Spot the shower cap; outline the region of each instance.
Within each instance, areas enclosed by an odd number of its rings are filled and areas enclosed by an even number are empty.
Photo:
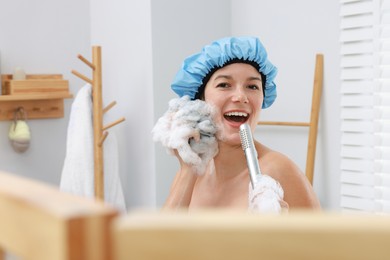
[[[274,80],[277,73],[277,68],[268,60],[266,50],[258,38],[254,37],[227,37],[216,41],[211,44],[204,47],[201,52],[193,55],[184,60],[181,68],[176,75],[171,86],[174,92],[181,97],[187,94],[193,100],[196,94],[201,86],[207,83],[203,81],[208,79],[215,70],[229,64],[233,61],[246,63],[255,64],[258,70],[265,76],[264,97],[262,108],[266,108],[272,105],[276,97],[276,87]]]

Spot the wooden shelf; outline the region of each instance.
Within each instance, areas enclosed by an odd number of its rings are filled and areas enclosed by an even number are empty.
[[[13,120],[15,111],[22,107],[26,113],[27,119],[36,119],[59,118],[64,117],[64,99],[74,97],[68,90],[68,82],[62,79],[62,75],[54,75],[28,75],[26,80],[12,80],[12,75],[2,75],[2,79],[3,95],[0,95],[0,120]]]
[[[0,95],[0,102],[5,101],[15,101],[34,100],[45,100],[58,99],[73,98],[73,95],[70,93],[66,94],[44,94],[24,95]]]
[[[0,120],[14,120],[14,113],[18,108],[22,107],[26,113],[27,119],[39,119],[58,118],[62,118],[64,115],[64,98],[73,98],[73,95],[69,93],[70,94],[60,94],[28,95],[0,95]]]

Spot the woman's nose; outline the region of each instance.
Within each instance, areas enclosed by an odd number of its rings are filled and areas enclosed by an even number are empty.
[[[236,91],[233,95],[232,100],[233,102],[237,102],[248,103],[248,99],[246,95],[246,94],[241,91]]]

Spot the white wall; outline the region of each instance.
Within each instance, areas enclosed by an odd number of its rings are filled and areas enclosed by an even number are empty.
[[[136,1],[124,1],[116,0],[110,1],[98,0],[91,0],[91,31],[92,45],[101,45],[103,59],[103,97],[106,105],[113,100],[117,100],[117,106],[108,112],[104,119],[107,124],[123,116],[127,120],[108,131],[117,137],[119,145],[119,171],[129,210],[135,207],[155,207],[154,151],[150,133],[153,122],[153,85],[151,26],[151,1],[140,0]]]
[[[15,67],[21,66],[29,74],[43,74],[58,73],[63,74],[64,78],[69,80],[71,90],[74,94],[79,87],[78,80],[69,72],[77,66],[77,53],[84,53],[89,50],[90,40],[90,30],[89,1],[71,0],[66,1],[58,0],[18,0],[14,1],[0,0],[2,12],[0,16],[0,68],[2,74],[12,74]],[[32,137],[30,148],[23,154],[15,153],[9,144],[8,137],[9,121],[0,121],[0,170],[7,171],[41,180],[53,184],[58,184],[65,155],[65,141],[71,99],[66,99],[65,104],[65,117],[60,119],[34,120],[28,120]]]
[[[339,15],[339,6],[338,1],[329,1],[297,0],[293,1],[279,0],[267,1],[245,0],[232,0],[232,33],[240,35],[256,35],[262,40],[268,51],[270,60],[280,69],[276,80],[278,92],[278,96],[274,104],[262,113],[263,120],[308,122],[310,118],[310,111],[314,73],[315,53],[324,53],[324,86],[321,107],[314,179],[314,188],[320,199],[323,207],[330,209],[339,209],[339,151],[340,147],[339,96],[339,46],[338,41]],[[256,138],[276,150],[282,151],[295,161],[301,169],[305,170],[308,130],[304,128],[260,126],[256,134]]]

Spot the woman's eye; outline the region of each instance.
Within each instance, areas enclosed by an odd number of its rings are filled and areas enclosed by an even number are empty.
[[[254,90],[259,90],[260,88],[256,85],[249,85],[248,88]]]
[[[217,88],[225,88],[229,87],[228,83],[219,83],[217,86]]]

